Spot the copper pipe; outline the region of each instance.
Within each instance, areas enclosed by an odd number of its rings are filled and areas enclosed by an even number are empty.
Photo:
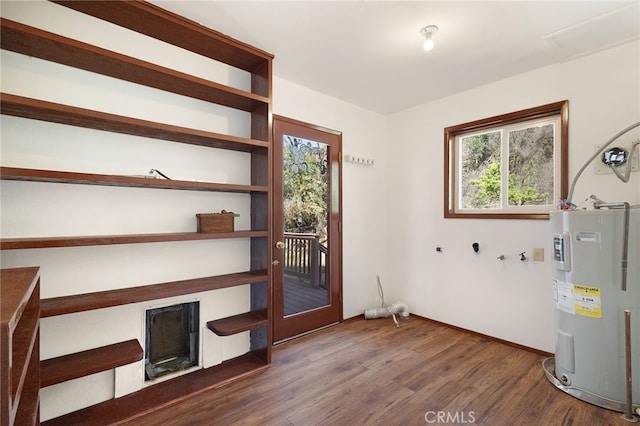
[[[639,420],[633,414],[632,379],[631,347],[631,315],[630,310],[625,310],[624,313],[625,337],[625,355],[626,365],[625,369],[626,373],[626,413],[622,416],[626,421],[636,422]]]

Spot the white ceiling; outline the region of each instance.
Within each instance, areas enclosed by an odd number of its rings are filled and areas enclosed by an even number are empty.
[[[376,112],[388,114],[524,72],[592,53],[640,38],[640,1],[493,1],[315,1],[154,1],[160,6],[275,55],[274,75]],[[433,51],[424,52],[420,28],[431,24],[439,26]]]

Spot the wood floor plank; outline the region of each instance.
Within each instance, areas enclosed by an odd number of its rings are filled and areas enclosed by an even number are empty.
[[[330,364],[324,364],[320,366],[306,366],[288,381],[286,386],[280,385],[280,377],[274,377],[272,383],[255,386],[265,395],[269,395],[269,400],[278,406],[276,411],[288,416],[301,405],[325,399],[330,394],[338,387],[353,380],[368,371],[355,360]]]
[[[267,425],[290,426],[329,425],[426,425],[425,414],[433,422],[440,411],[458,419],[447,424],[566,426],[589,425],[626,425],[618,413],[600,408],[574,398],[556,389],[545,377],[541,366],[544,356],[445,326],[416,318],[401,322],[399,329],[388,319],[351,321],[274,347],[272,367],[262,372],[155,412],[129,423],[136,426],[167,425]]]

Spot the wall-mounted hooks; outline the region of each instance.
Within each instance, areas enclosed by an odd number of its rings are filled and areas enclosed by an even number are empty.
[[[503,261],[501,260],[505,260],[505,256],[504,254],[500,254],[497,258],[497,259]]]
[[[519,252],[520,260],[524,262],[527,261],[526,252],[521,252],[520,254]]]
[[[363,157],[351,155],[344,155],[344,157],[345,161],[350,162],[357,163],[370,166],[374,165],[374,160],[372,159],[368,159]]]
[[[479,251],[479,247],[480,249],[479,243],[475,242],[472,245],[473,251],[476,253],[480,252]]]
[[[438,246],[437,246],[435,250],[437,251],[435,252],[442,253],[443,251],[442,247]]]

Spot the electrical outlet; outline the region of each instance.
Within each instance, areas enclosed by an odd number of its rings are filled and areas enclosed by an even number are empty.
[[[533,260],[543,262],[544,260],[544,248],[534,248],[533,251]]]
[[[613,174],[611,167],[605,164],[601,160],[601,156],[599,156],[593,160],[594,168],[594,172],[596,175],[601,174]],[[638,172],[640,169],[640,151],[637,149],[633,157],[627,161],[630,163],[632,172]],[[631,149],[631,143],[621,143],[614,146],[625,149],[630,153]],[[630,164],[625,164],[620,166],[619,171],[624,172],[629,165]],[[595,145],[595,151],[597,152],[601,149],[601,145]],[[608,149],[612,148],[613,146],[610,146]]]

